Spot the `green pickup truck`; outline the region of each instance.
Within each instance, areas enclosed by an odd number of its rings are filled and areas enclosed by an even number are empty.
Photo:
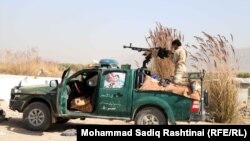
[[[30,130],[41,131],[47,130],[53,123],[65,123],[69,120],[79,118],[83,119],[88,118],[94,118],[117,119],[130,121],[134,121],[136,125],[147,125],[156,124],[160,125],[175,124],[176,121],[203,120],[205,103],[203,96],[200,101],[195,101],[186,97],[168,92],[156,91],[143,91],[138,89],[144,80],[146,74],[150,74],[149,70],[141,68],[137,69],[123,68],[116,68],[95,67],[91,68],[85,68],[69,76],[70,72],[70,68],[68,68],[64,71],[60,83],[56,80],[51,80],[48,85],[40,86],[24,86],[20,85],[11,89],[11,97],[9,105],[10,109],[15,110],[19,112],[23,112],[23,120],[26,128]],[[80,97],[83,97],[89,100],[91,106],[85,111],[72,108],[72,101]],[[115,78],[116,83],[109,82],[110,77]],[[205,93],[202,90],[202,95]]]

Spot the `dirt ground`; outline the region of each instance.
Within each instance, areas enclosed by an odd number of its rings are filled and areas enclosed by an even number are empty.
[[[99,124],[124,125],[133,124],[132,122],[128,123],[124,121],[116,120],[110,120],[98,119],[94,119],[78,120],[80,119],[70,120],[68,123],[64,124],[57,124],[52,126],[48,131],[44,132],[35,132],[24,129],[22,121],[22,113],[15,112],[11,110],[9,110],[8,106],[8,102],[0,101],[1,108],[6,112],[6,116],[9,120],[0,122],[0,141],[17,141],[15,140],[22,141],[76,141],[76,136],[62,136],[61,133],[66,130],[68,129],[72,129],[76,128],[76,125],[83,124]]]
[[[6,116],[8,120],[0,122],[0,141],[17,141],[15,140],[22,141],[76,141],[76,136],[62,136],[61,133],[66,130],[71,129],[75,129],[76,125],[93,124],[98,124],[102,125],[106,124],[111,125],[128,125],[135,124],[132,122],[128,122],[117,120],[94,119],[78,120],[80,119],[70,120],[68,123],[64,124],[56,124],[51,127],[48,131],[44,132],[35,132],[27,130],[23,127],[22,118],[22,113],[15,112],[11,110],[9,110],[8,105],[8,103],[4,101],[0,101],[1,108],[6,112]],[[190,122],[192,123],[184,122],[177,122],[178,125],[189,124],[195,125],[198,124],[214,124],[216,123],[202,122]]]

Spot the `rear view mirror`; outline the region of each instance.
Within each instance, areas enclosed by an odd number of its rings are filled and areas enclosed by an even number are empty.
[[[52,87],[57,87],[58,85],[58,80],[51,80],[49,84],[51,88]]]

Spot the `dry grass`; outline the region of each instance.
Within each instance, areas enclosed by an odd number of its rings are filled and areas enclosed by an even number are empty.
[[[171,50],[171,44],[174,39],[179,39],[183,41],[184,40],[184,36],[179,32],[175,29],[164,27],[159,23],[157,23],[157,25],[155,29],[149,31],[149,36],[145,38],[150,48],[159,47],[165,48],[169,50]],[[153,57],[151,65],[152,65],[152,72],[159,75],[160,77],[164,78],[168,77],[173,76],[174,72],[174,64],[173,64],[171,59],[169,58],[161,59],[158,57]]]
[[[238,72],[238,60],[235,53],[234,48],[232,44],[234,38],[231,38],[231,41],[227,40],[224,36],[219,35],[215,37],[203,32],[204,37],[195,37],[199,45],[191,45],[192,49],[195,49],[196,54],[190,54],[190,57],[193,63],[192,66],[198,70],[205,69],[207,73],[205,79],[205,86],[209,93],[209,112],[213,114],[216,122],[229,123],[234,123],[239,122],[240,117],[239,116],[237,97],[238,86],[234,80]]]
[[[27,51],[14,51],[6,49],[0,51],[0,73],[10,74],[21,75],[37,75],[38,71],[42,69],[43,71],[43,76],[53,76],[53,77],[57,76],[61,76],[62,71],[59,68],[59,67],[58,63],[51,61],[45,60],[40,57],[35,49],[31,49]]]

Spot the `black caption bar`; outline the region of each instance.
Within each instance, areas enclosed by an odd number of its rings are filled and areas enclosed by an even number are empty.
[[[77,140],[79,141],[84,139],[87,137],[104,137],[115,138],[120,137],[149,138],[159,139],[176,138],[198,138],[203,139],[212,140],[220,138],[232,138],[243,140],[250,140],[250,138],[248,134],[250,134],[250,125],[186,125],[164,126],[145,126],[125,125],[83,125],[77,127]]]

